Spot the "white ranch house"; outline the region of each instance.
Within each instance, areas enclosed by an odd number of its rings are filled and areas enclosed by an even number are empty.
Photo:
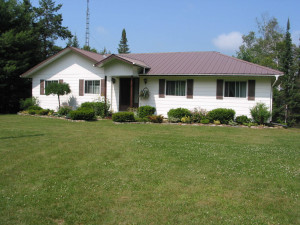
[[[114,54],[102,55],[71,47],[70,46],[24,73],[21,77],[32,79],[32,96],[38,97],[41,108],[58,109],[57,97],[53,95],[45,96],[45,86],[51,82],[64,82],[69,84],[71,91],[69,95],[60,97],[62,102],[75,108],[80,106],[83,102],[107,99],[113,112],[124,111],[128,108],[149,105],[156,108],[157,113],[167,117],[167,113],[170,109],[181,107],[190,109],[199,108],[210,110],[217,108],[230,108],[235,110],[237,116],[242,115],[250,116],[250,109],[258,102],[265,103],[272,111],[272,86],[283,72],[254,64],[215,52],[187,52],[165,53],[125,54]],[[140,99],[139,92],[147,87],[151,93],[148,99]]]

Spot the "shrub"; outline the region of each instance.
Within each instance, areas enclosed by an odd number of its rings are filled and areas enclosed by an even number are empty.
[[[251,110],[250,108],[251,115],[254,122],[259,124],[263,124],[267,123],[268,119],[269,119],[271,114],[270,113],[267,106],[263,103],[257,103]]]
[[[109,113],[110,104],[108,103],[103,102],[105,101],[100,101],[98,102],[88,102],[82,103],[80,108],[89,108],[94,110],[95,111],[95,115],[98,116],[102,117],[103,118],[107,116],[108,116],[108,111]]]
[[[79,108],[79,109],[72,111],[70,111],[68,115],[69,115],[72,120],[85,120],[89,121],[90,120],[94,120],[95,118],[95,111],[93,109],[87,108]]]
[[[114,113],[112,116],[112,120],[116,122],[131,122],[135,121],[134,117],[134,113],[132,112],[116,112],[118,113]]]
[[[186,123],[190,123],[188,124],[192,123],[191,117],[190,116],[186,116],[181,118],[181,122]]]
[[[141,118],[135,116],[134,119],[136,122],[144,122],[142,123],[150,122],[150,121],[147,117]]]
[[[41,115],[48,115],[48,114],[50,110],[48,109],[41,109],[39,110],[35,110],[36,112],[36,114]]]
[[[144,118],[148,116],[152,116],[155,113],[156,109],[156,108],[151,106],[145,105],[147,106],[142,106],[138,108],[137,113],[138,117],[140,118]]]
[[[59,116],[60,115],[64,115],[65,116],[69,114],[72,110],[73,109],[69,106],[63,106],[65,107],[61,107],[58,111]]]
[[[234,120],[235,112],[233,109],[219,108],[213,110],[208,113],[209,120],[212,122],[216,120],[218,120],[223,124],[229,124],[227,123],[231,120]]]
[[[28,109],[29,110],[41,110],[42,108],[38,106],[34,105],[33,106],[29,106]]]
[[[232,126],[236,126],[238,123],[232,120],[231,120],[227,123]]]
[[[27,109],[31,106],[38,106],[39,103],[37,98],[35,97],[30,97],[32,98],[21,99],[20,102],[20,107],[22,110],[26,110]]]
[[[28,112],[30,115],[35,115],[36,114],[36,110],[32,109],[29,109]]]
[[[217,125],[220,125],[222,123],[218,120],[214,120],[213,123]]]
[[[204,109],[198,108],[194,108],[194,110],[190,113],[192,114],[191,117],[192,121],[198,123],[203,119],[205,119],[207,117],[207,113],[209,113]]]
[[[170,109],[168,113],[168,120],[171,122],[177,122],[182,121],[180,120],[184,117],[187,117],[192,115],[190,111],[188,109],[182,108],[178,108],[174,109]]]
[[[150,116],[146,117],[148,118],[150,122],[157,123],[162,123],[164,118],[162,115],[152,115],[154,116]]]
[[[237,116],[235,121],[239,124],[248,123],[252,121],[247,117],[248,116],[243,115],[241,116]]]
[[[209,124],[210,120],[209,122],[209,119],[205,118],[201,120],[200,123],[205,124]]]

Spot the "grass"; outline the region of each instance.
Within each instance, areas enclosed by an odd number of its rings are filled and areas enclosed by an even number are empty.
[[[300,203],[299,199],[300,189],[300,129],[260,129],[217,127],[178,126],[155,124],[114,124],[110,121],[84,122],[71,122],[63,120],[12,115],[1,115],[0,123],[0,224],[300,224]]]

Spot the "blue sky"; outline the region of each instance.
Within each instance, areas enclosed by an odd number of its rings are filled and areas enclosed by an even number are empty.
[[[261,14],[266,14],[270,17],[276,17],[285,31],[287,19],[290,18],[291,26],[291,32],[295,43],[299,45],[300,29],[300,0],[227,0],[127,0],[90,0],[90,46],[100,51],[104,46],[113,53],[117,53],[117,49],[121,36],[122,28],[126,29],[129,47],[132,53],[165,52],[192,51],[216,51],[233,56],[241,43],[241,34],[247,34],[250,30],[257,31],[256,18],[261,18]],[[77,35],[81,45],[85,44],[86,10],[86,0],[57,0],[54,2],[63,4],[60,12],[63,16],[63,25],[68,27],[72,33]],[[66,41],[59,41],[56,43],[64,48]],[[31,0],[33,5],[37,6],[39,0]]]

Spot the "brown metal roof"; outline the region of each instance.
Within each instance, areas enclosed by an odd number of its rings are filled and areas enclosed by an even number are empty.
[[[277,70],[251,63],[216,52],[181,52],[159,53],[121,54],[117,55],[113,54],[102,55],[95,53],[72,47],[68,47],[60,52],[37,65],[20,76],[26,77],[32,74],[44,66],[50,63],[71,50],[91,60],[97,65],[107,62],[111,58],[142,67],[147,69],[147,75],[251,75],[282,75],[283,73]]]
[[[149,75],[279,75],[283,74],[282,72],[266,67],[255,64],[232,57],[216,52],[174,52],[172,53],[153,53],[131,54],[121,54],[118,56],[126,57],[127,59],[138,60],[143,62],[151,68],[147,73]]]

